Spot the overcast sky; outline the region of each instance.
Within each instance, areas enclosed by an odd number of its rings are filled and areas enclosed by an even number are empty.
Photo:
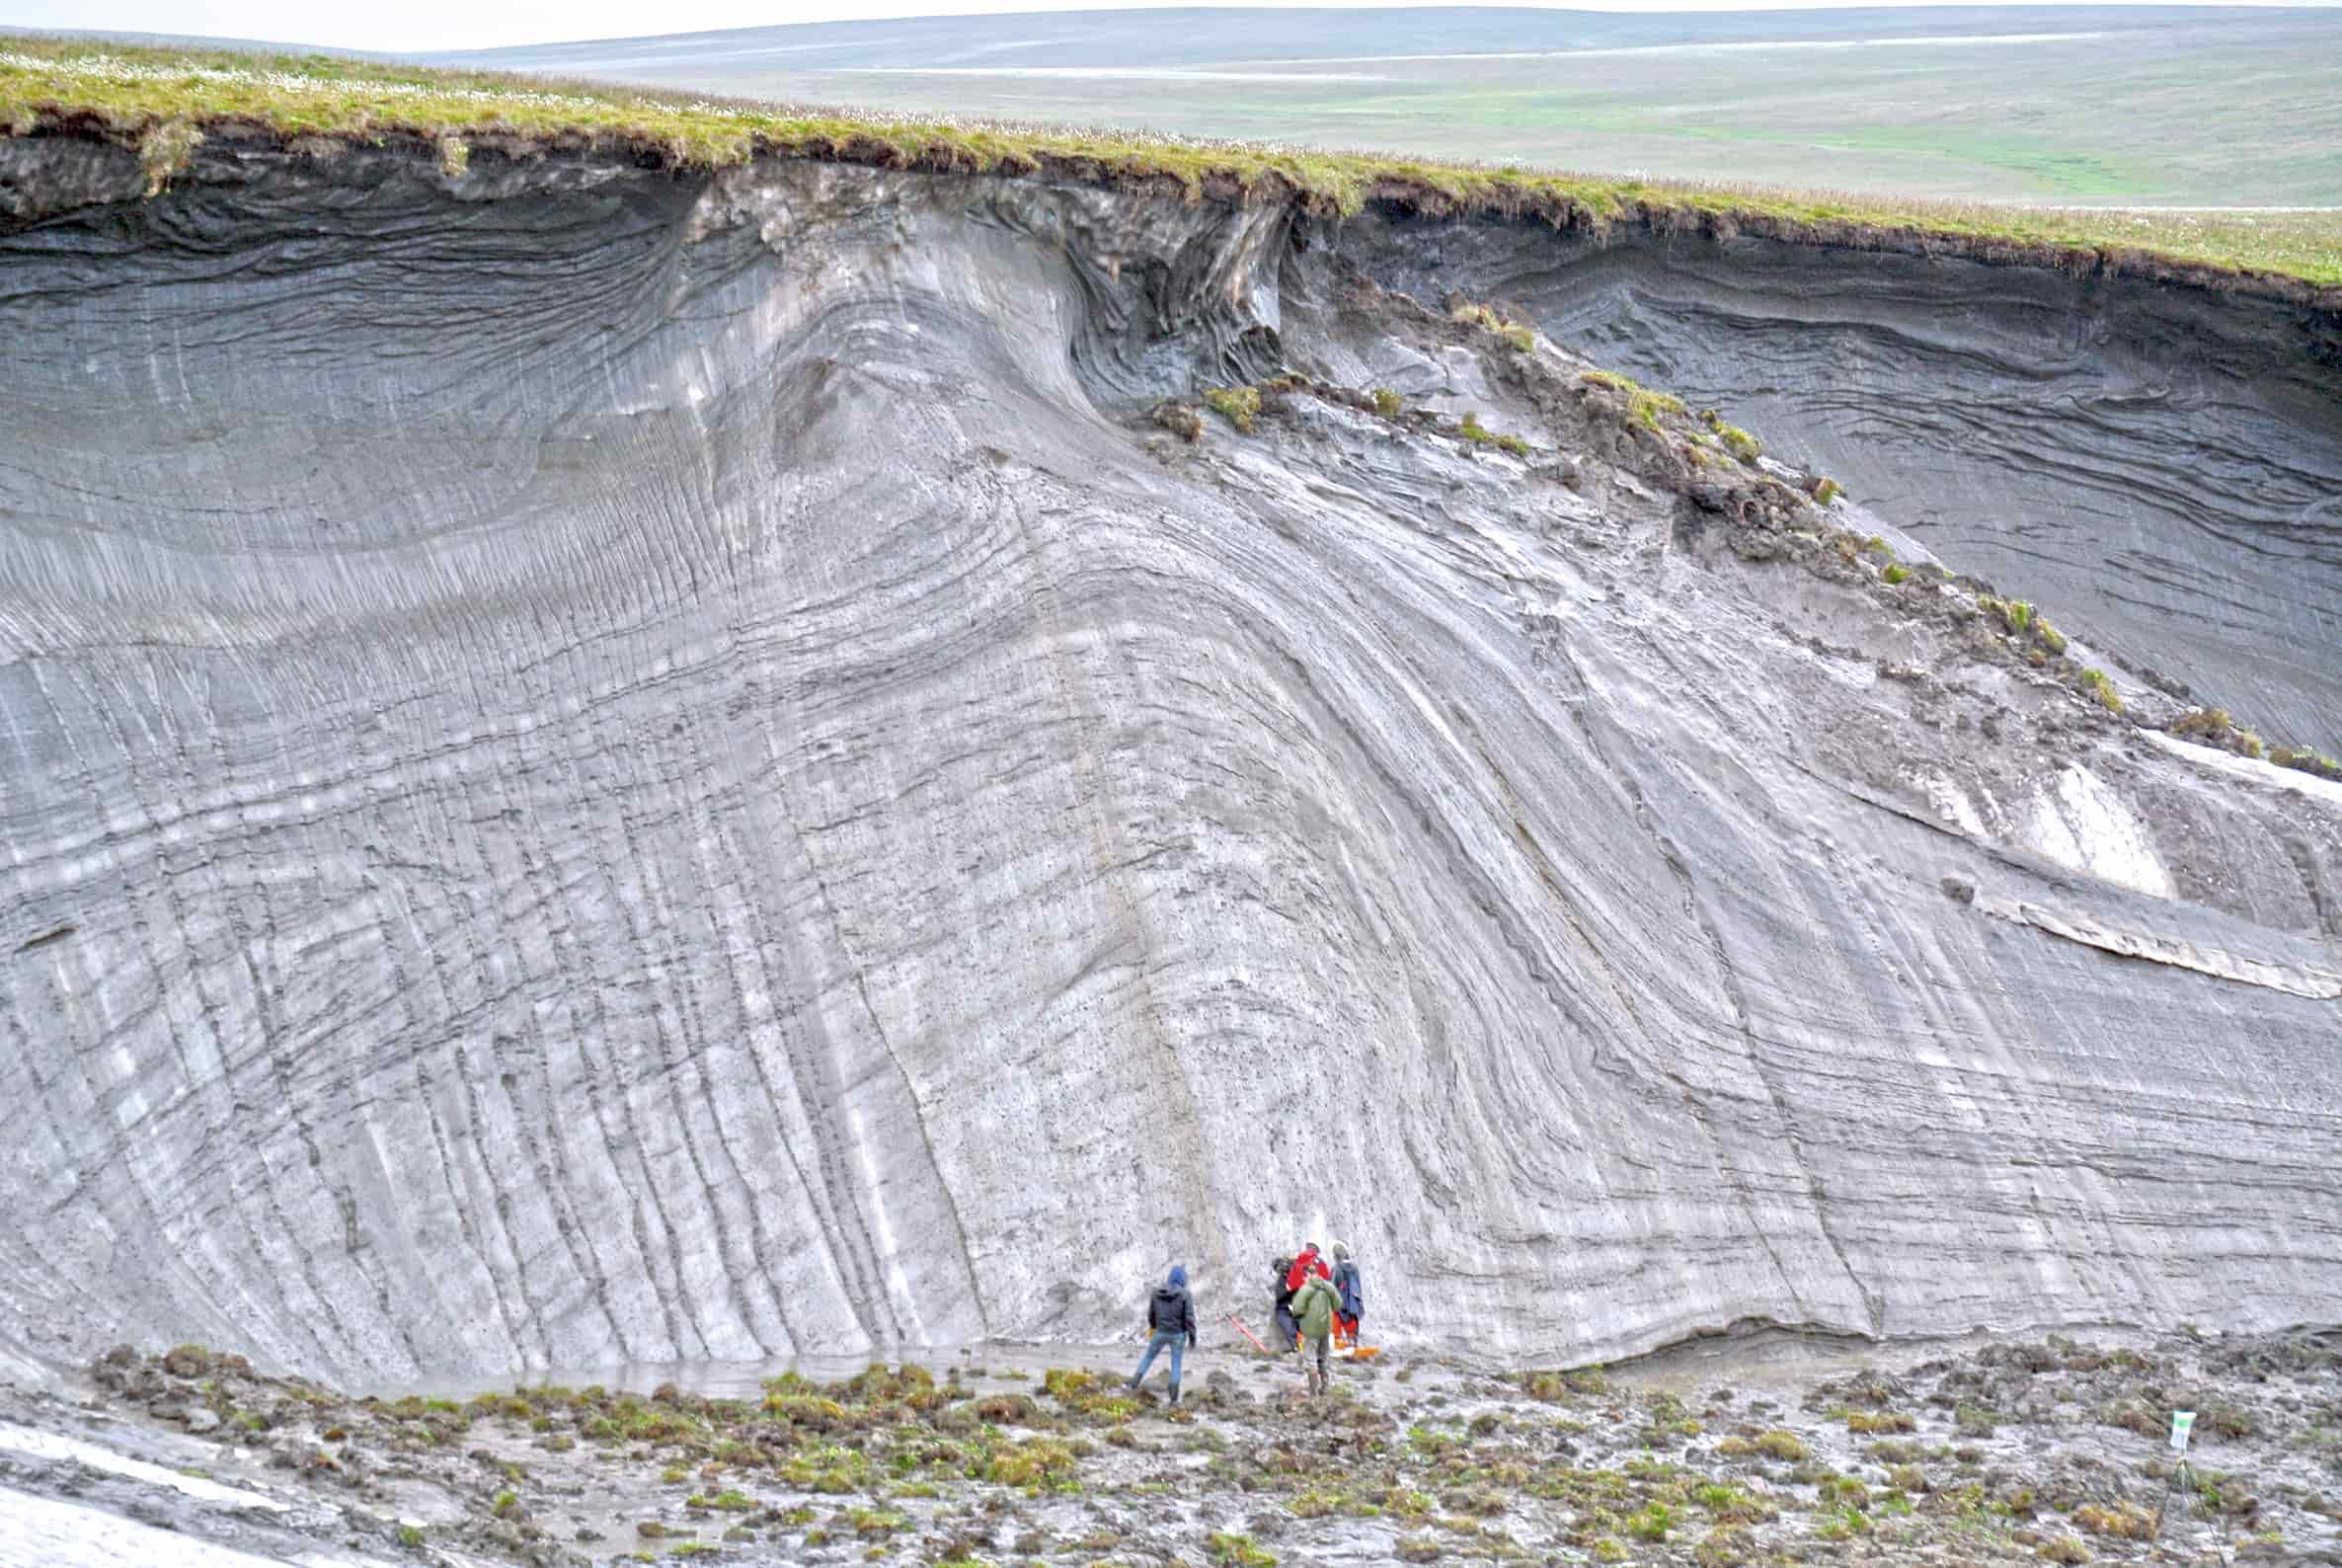
[[[675,0],[652,9],[629,0],[568,0],[558,5],[535,0],[402,0],[391,5],[319,6],[312,0],[0,0],[0,23],[42,30],[103,30],[228,38],[392,51],[424,51],[776,25],[785,23],[1049,10],[1127,9],[1163,0],[1090,0],[1078,5],[1000,3],[996,0]],[[1743,0],[1577,0],[1566,9],[1647,12],[1806,8],[1844,0],[1779,0],[1769,5]],[[1301,0],[1308,4],[1366,6],[1420,4],[1423,0]],[[1874,4],[1936,3],[1943,0],[1868,0]]]

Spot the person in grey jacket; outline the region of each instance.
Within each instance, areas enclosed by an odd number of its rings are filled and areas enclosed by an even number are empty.
[[[1184,1352],[1198,1343],[1194,1311],[1183,1265],[1173,1267],[1165,1285],[1155,1291],[1147,1307],[1148,1346],[1128,1386],[1136,1392],[1158,1355],[1167,1348],[1170,1352],[1169,1402],[1175,1406],[1179,1403]]]

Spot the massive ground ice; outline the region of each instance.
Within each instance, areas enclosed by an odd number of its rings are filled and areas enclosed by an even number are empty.
[[[2318,1318],[2341,1289],[2342,787],[2148,734],[2007,650],[1935,574],[1889,588],[1846,526],[2040,602],[2143,715],[2179,711],[2143,668],[2303,742],[2336,737],[2333,318],[2171,284],[1707,237],[1587,236],[1377,210],[1350,220],[1083,184],[782,162],[688,176],[603,156],[475,157],[455,175],[426,146],[286,149],[215,134],[175,189],[148,200],[133,154],[62,136],[6,143],[0,336],[0,1344],[52,1365],[119,1340],[199,1340],[347,1380],[1121,1333],[1157,1269],[1184,1260],[1210,1306],[1256,1308],[1263,1260],[1311,1231],[1368,1259],[1381,1335],[1518,1361],[1597,1360],[1763,1321],[1868,1336],[2102,1323],[2272,1326]],[[1852,488],[1831,509],[1744,469],[1722,486],[1692,439],[1578,379],[1588,361],[1640,367]],[[1214,414],[1193,443],[1150,419],[1159,400],[1285,373],[1249,436]],[[1525,348],[1448,316],[1451,288],[1540,328]]]

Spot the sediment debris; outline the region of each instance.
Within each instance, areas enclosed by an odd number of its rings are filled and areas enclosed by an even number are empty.
[[[1632,1562],[1710,1565],[1813,1562],[2330,1562],[2342,1557],[2342,1335],[2205,1337],[2182,1333],[2149,1342],[2005,1341],[1935,1355],[1810,1363],[1690,1361],[1501,1374],[1402,1353],[1381,1365],[1337,1361],[1329,1394],[1310,1397],[1294,1358],[1210,1348],[1180,1407],[1127,1389],[1111,1364],[988,1368],[975,1351],[930,1368],[878,1366],[838,1382],[782,1374],[728,1398],[681,1390],[525,1385],[480,1394],[359,1398],[191,1346],[148,1356],[120,1347],[97,1361],[85,1402],[0,1391],[1,1483],[37,1495],[71,1496],[69,1467],[29,1454],[26,1429],[157,1459],[275,1508],[268,1529],[420,1560],[559,1564],[686,1556],[746,1563],[1331,1563],[1347,1561]],[[2189,1473],[2180,1476],[2167,1438],[2173,1409],[2195,1412]],[[204,1505],[182,1498],[169,1517],[200,1536],[213,1523]],[[107,1493],[90,1504],[139,1513],[135,1496]]]

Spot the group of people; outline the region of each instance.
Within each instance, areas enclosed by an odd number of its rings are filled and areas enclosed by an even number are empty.
[[[1315,1241],[1308,1242],[1294,1258],[1277,1260],[1273,1313],[1280,1353],[1299,1348],[1305,1372],[1312,1393],[1323,1393],[1329,1384],[1329,1344],[1339,1341],[1356,1347],[1363,1310],[1363,1278],[1346,1242],[1332,1242],[1333,1265],[1330,1270]]]
[[[1277,1259],[1273,1314],[1276,1353],[1301,1352],[1303,1372],[1312,1394],[1325,1393],[1330,1381],[1329,1347],[1339,1341],[1355,1347],[1363,1313],[1363,1278],[1347,1244],[1334,1241],[1330,1268],[1313,1240],[1292,1257]],[[1169,1352],[1169,1403],[1178,1405],[1185,1352],[1198,1344],[1195,1310],[1184,1267],[1173,1267],[1165,1283],[1153,1293],[1146,1311],[1147,1347],[1128,1385],[1135,1392],[1160,1355]]]

